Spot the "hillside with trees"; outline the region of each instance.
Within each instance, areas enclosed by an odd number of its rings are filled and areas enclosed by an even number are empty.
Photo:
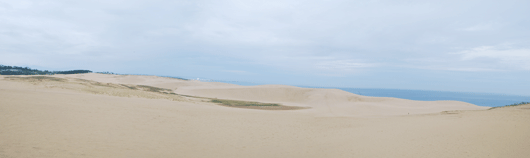
[[[77,74],[86,73],[90,73],[93,71],[87,70],[78,70],[60,71],[52,71],[44,70],[44,71],[36,69],[32,69],[28,67],[9,66],[1,65],[0,66],[0,75],[45,75],[64,74]]]

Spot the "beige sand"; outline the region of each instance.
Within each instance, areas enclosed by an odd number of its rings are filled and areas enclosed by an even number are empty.
[[[307,111],[319,116],[352,116],[375,117],[394,115],[418,114],[433,113],[451,110],[480,110],[489,109],[486,107],[482,107],[467,103],[454,101],[431,101],[431,102],[407,100],[403,99],[361,96],[340,90],[334,89],[323,89],[301,88],[292,86],[276,85],[252,86],[240,86],[231,84],[212,82],[186,81],[162,77],[150,76],[125,76],[113,75],[91,74],[84,74],[80,75],[62,75],[63,78],[78,78],[96,81],[106,83],[147,85],[164,88],[173,89],[175,93],[196,96],[225,99],[264,102],[269,103],[278,103],[290,106],[295,106],[310,107],[311,109]]]
[[[470,104],[453,101],[423,102],[391,98],[380,98],[360,96],[338,90],[310,89],[276,85],[247,87],[221,83],[207,83],[195,81],[187,81],[151,76],[124,76],[93,74],[77,75],[55,75],[69,80],[64,82],[45,81],[32,82],[6,79],[0,75],[0,157],[276,157],[528,157],[530,153],[530,105],[489,110]],[[124,88],[120,84],[133,85],[147,85],[171,89],[180,94],[286,104],[284,105],[311,107],[303,110],[261,110],[234,108],[221,106],[199,99],[146,92]],[[92,80],[103,83],[96,85],[79,82],[73,78]]]

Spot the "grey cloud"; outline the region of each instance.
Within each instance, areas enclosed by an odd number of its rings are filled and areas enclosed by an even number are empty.
[[[513,50],[525,50],[530,47],[528,14],[530,14],[526,6],[530,6],[529,1],[384,1],[348,1],[344,0],[320,1],[297,1],[293,0],[271,1],[237,1],[233,0],[213,1],[206,0],[192,1],[185,0],[175,1],[30,1],[19,0],[0,3],[0,50],[3,55],[9,55],[22,63],[26,60],[16,54],[34,54],[36,58],[41,58],[43,54],[52,55],[77,55],[94,59],[98,57],[110,60],[127,61],[138,60],[151,56],[169,56],[177,58],[190,53],[228,57],[253,63],[271,66],[275,68],[312,71],[311,69],[327,67],[329,71],[348,71],[366,68],[376,62],[383,66],[437,67],[441,65],[457,65],[449,70],[468,69],[510,69],[518,66],[507,67],[506,63],[516,61],[497,55],[495,65],[486,66],[481,60],[467,60],[471,65],[461,64],[464,55],[455,55],[450,53],[471,51],[482,46],[492,46],[513,42],[518,44]],[[425,59],[436,58],[446,63],[412,62],[408,59]],[[335,65],[328,59],[341,59]],[[43,57],[49,62],[60,60]],[[6,59],[0,59],[0,62],[11,62]]]

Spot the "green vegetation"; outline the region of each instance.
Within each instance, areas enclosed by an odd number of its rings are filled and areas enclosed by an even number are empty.
[[[491,109],[489,110],[497,108],[510,107],[523,105],[530,104],[530,102],[519,102],[521,103],[516,103],[508,105],[496,107],[489,108]]]
[[[230,100],[216,99],[212,99],[211,102],[218,103],[228,106],[281,106],[278,104],[266,103],[252,102],[244,101]]]
[[[170,89],[168,89],[155,87],[143,85],[139,85],[135,86],[138,87],[148,91],[162,93],[166,92],[167,94],[167,91],[173,91]]]
[[[105,71],[107,72],[96,72],[94,73],[104,74],[108,74],[119,75],[116,73],[111,72]]]
[[[26,67],[8,66],[0,65],[0,75],[45,75],[64,74],[77,74],[86,73],[90,73],[93,71],[87,70],[78,70],[60,71],[50,71],[46,70],[42,71],[41,70],[33,69]]]
[[[78,70],[58,71],[52,71],[44,70],[44,71],[36,69],[32,69],[28,67],[9,66],[1,65],[0,66],[0,75],[44,75],[65,74],[75,74],[92,73],[92,71],[88,70]],[[94,72],[97,73],[103,74],[124,75],[141,75],[143,74],[121,74],[105,71],[107,72]],[[179,77],[167,76],[161,76],[159,77],[164,77],[177,79],[184,80],[189,80],[184,78]],[[142,75],[144,76],[148,76],[150,75]]]
[[[128,88],[133,90],[137,90],[138,89],[134,86],[129,86],[124,84],[120,84],[120,85]]]
[[[229,100],[222,99],[204,98],[205,99],[209,99],[211,102],[216,103],[223,106],[238,108],[254,109],[265,110],[291,110],[308,109],[308,107],[287,106],[285,106],[280,104],[272,103],[263,103],[247,101]]]
[[[4,77],[7,79],[16,79],[30,81],[55,81],[62,82],[66,81],[66,79],[53,77],[43,76],[31,76],[29,77]]]

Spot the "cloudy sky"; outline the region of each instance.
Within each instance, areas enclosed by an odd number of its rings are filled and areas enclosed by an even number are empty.
[[[0,0],[0,64],[52,70],[84,69],[125,73],[178,76],[182,77],[240,81],[268,84],[281,84],[315,86],[332,86],[366,88],[388,88],[497,93],[530,95],[530,1],[494,0],[426,0],[331,0],[327,1],[267,0],[154,0],[146,1],[124,0],[101,0],[81,1],[59,0]]]

